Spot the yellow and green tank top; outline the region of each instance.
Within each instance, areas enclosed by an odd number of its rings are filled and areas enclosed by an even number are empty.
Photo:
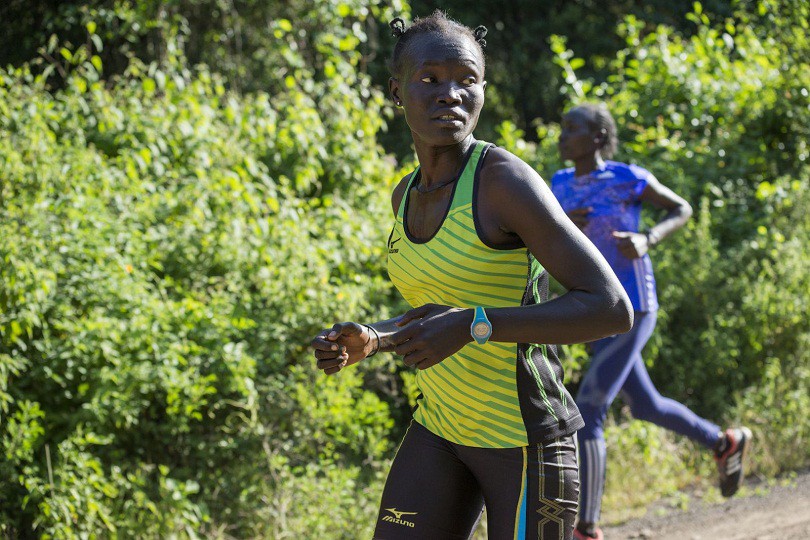
[[[416,379],[420,394],[413,418],[432,432],[454,443],[474,447],[503,448],[524,446],[571,434],[583,425],[578,409],[563,384],[563,371],[553,346],[541,344],[517,344],[490,342],[482,345],[472,342],[435,366],[417,372]],[[486,245],[477,234],[476,194],[479,170],[490,144],[478,141],[472,145],[455,185],[451,201],[441,226],[431,238],[419,241],[409,234],[406,217],[411,188],[419,179],[419,167],[411,173],[388,243],[388,271],[393,283],[412,307],[433,303],[465,308],[480,306],[488,308],[535,304],[547,300],[548,275],[526,248],[498,249]]]

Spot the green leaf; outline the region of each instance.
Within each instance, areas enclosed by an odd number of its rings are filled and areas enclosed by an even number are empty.
[[[350,15],[352,11],[350,6],[342,3],[337,6],[337,10],[338,14],[341,18],[345,18],[349,16]]]
[[[92,34],[90,38],[97,52],[99,52],[103,51],[103,43],[101,37],[96,34]]]
[[[355,49],[359,43],[359,39],[355,36],[351,34],[346,34],[338,43],[338,48],[342,51],[350,51]]]

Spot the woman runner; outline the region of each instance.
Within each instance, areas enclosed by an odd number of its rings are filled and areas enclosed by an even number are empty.
[[[603,538],[597,526],[605,480],[606,454],[603,426],[610,405],[620,390],[634,417],[651,422],[686,436],[714,451],[720,475],[720,486],[723,496],[731,496],[738,490],[743,478],[742,460],[751,440],[751,432],[746,428],[729,429],[722,433],[717,425],[699,417],[682,404],[661,396],[652,383],[640,353],[655,328],[657,301],[654,278],[648,250],[686,223],[693,210],[685,200],[663,185],[648,171],[640,167],[604,160],[611,157],[617,146],[616,124],[605,106],[586,104],[571,109],[563,118],[559,146],[561,157],[574,162],[574,167],[556,172],[552,178],[552,190],[566,212],[603,254],[619,278],[631,301],[635,312],[633,329],[624,335],[608,337],[591,344],[592,362],[582,381],[576,401],[586,425],[578,434],[581,483],[579,517],[575,538]],[[661,221],[644,233],[639,232],[639,220],[642,203],[648,203],[667,212]]]
[[[393,352],[416,369],[420,394],[414,416],[393,462],[382,496],[375,532],[375,539],[468,539],[486,505],[489,539],[571,539],[579,494],[574,432],[583,425],[576,406],[563,385],[563,372],[552,344],[581,342],[627,331],[633,323],[630,302],[607,262],[565,214],[537,172],[513,154],[473,137],[485,95],[484,27],[471,30],[438,11],[406,28],[401,18],[390,23],[397,40],[391,60],[390,96],[404,112],[420,165],[397,184],[391,199],[395,221],[388,243],[388,272],[394,284],[413,308],[397,319],[369,323],[341,322],[319,333],[312,341],[317,366],[329,375],[382,351]],[[547,271],[569,290],[566,294],[547,302]]]

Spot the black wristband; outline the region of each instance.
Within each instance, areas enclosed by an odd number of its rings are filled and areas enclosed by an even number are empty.
[[[376,346],[371,353],[366,356],[366,358],[372,357],[373,356],[379,352],[380,348],[380,340],[378,332],[372,326],[368,325],[362,325],[364,326],[374,333],[375,336],[377,341],[377,345]]]
[[[646,232],[646,235],[648,246],[652,247],[658,244],[661,239],[659,235],[652,229],[651,229]]]

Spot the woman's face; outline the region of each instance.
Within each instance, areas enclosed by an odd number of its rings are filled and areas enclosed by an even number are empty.
[[[561,131],[558,145],[561,158],[565,160],[574,160],[594,156],[601,146],[599,133],[592,128],[593,119],[588,111],[578,108],[574,108],[564,115],[561,124]]]
[[[399,101],[403,106],[407,122],[415,140],[438,146],[458,144],[471,134],[477,123],[484,101],[484,62],[478,45],[466,36],[449,36],[440,34],[428,33],[414,37],[403,52],[401,78],[391,78],[388,86],[395,102]]]

